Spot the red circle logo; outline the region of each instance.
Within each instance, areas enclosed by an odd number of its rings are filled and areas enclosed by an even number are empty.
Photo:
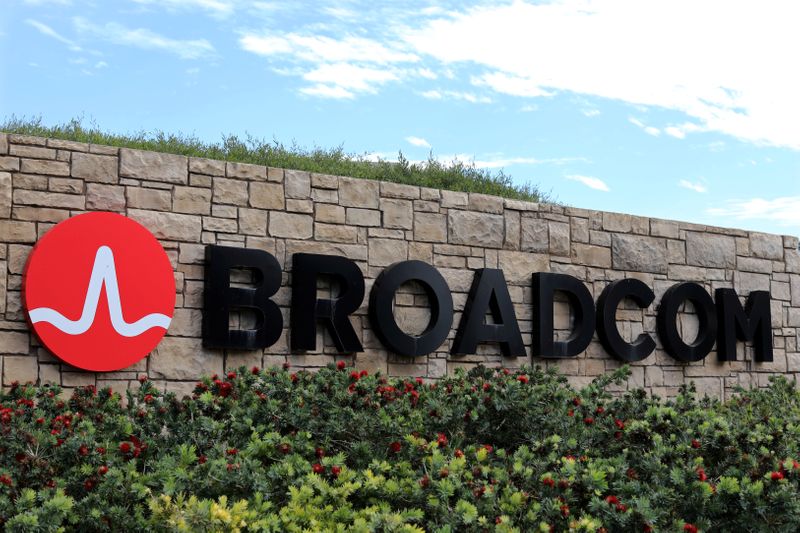
[[[111,371],[125,368],[137,362],[154,349],[166,332],[173,314],[176,296],[173,269],[165,252],[153,235],[137,222],[116,213],[95,212],[79,215],[57,224],[40,239],[30,254],[23,277],[23,301],[32,327],[45,346],[63,361],[81,369],[95,371]]]

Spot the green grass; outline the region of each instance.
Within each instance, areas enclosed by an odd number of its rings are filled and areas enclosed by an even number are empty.
[[[476,168],[474,164],[457,161],[445,163],[436,160],[431,152],[426,162],[411,163],[399,151],[397,161],[381,160],[373,161],[362,155],[345,152],[342,147],[308,149],[294,144],[287,146],[277,141],[268,141],[251,136],[223,135],[222,140],[216,143],[205,142],[192,135],[158,131],[127,134],[113,133],[102,129],[95,123],[85,124],[83,119],[73,119],[64,124],[47,125],[39,118],[18,118],[13,115],[0,123],[0,131],[11,133],[138,149],[262,165],[344,176],[385,181],[457,191],[484,193],[504,197],[537,202],[553,201],[547,193],[543,193],[536,185],[529,183],[518,185],[501,170],[497,172]]]

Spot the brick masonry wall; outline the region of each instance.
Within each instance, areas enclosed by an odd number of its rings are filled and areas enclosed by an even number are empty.
[[[596,298],[609,281],[632,276],[654,288],[656,299],[651,308],[622,307],[618,314],[622,335],[631,340],[643,331],[654,332],[656,306],[667,288],[680,281],[695,281],[710,291],[719,287],[734,287],[742,297],[754,290],[771,290],[774,351],[773,363],[754,363],[750,347],[739,345],[739,361],[719,364],[713,351],[705,360],[687,365],[677,362],[660,349],[634,366],[628,387],[640,387],[664,396],[675,395],[680,384],[693,380],[701,392],[722,398],[736,386],[764,386],[770,374],[800,374],[800,261],[797,238],[573,208],[538,204],[494,197],[211,160],[0,133],[0,354],[4,387],[15,380],[59,383],[67,388],[90,384],[125,388],[144,373],[167,390],[188,393],[199,376],[247,365],[270,366],[288,362],[294,367],[315,368],[340,359],[371,371],[438,378],[456,369],[479,364],[514,367],[530,362],[557,367],[578,385],[621,364],[604,352],[597,339],[578,357],[560,360],[502,357],[495,346],[483,345],[476,356],[452,356],[448,353],[472,279],[472,268],[503,268],[527,347],[531,339],[531,273],[539,271],[565,272],[584,281]],[[399,260],[418,259],[436,265],[453,291],[456,314],[450,336],[438,352],[411,360],[387,353],[370,329],[366,314],[367,299],[352,319],[366,351],[352,356],[338,356],[327,334],[318,329],[318,353],[290,354],[287,330],[273,347],[261,353],[203,349],[200,338],[204,245],[212,243],[263,249],[276,256],[285,271],[283,287],[275,297],[283,309],[288,328],[290,255],[299,252],[345,255],[357,262],[367,279],[367,294],[375,277],[387,266]],[[35,241],[55,224],[81,212],[96,210],[118,211],[142,223],[160,240],[173,264],[178,295],[175,314],[167,336],[151,355],[129,369],[108,373],[83,372],[61,363],[41,346],[26,324],[20,298],[21,277],[26,259]],[[425,294],[411,284],[396,295],[397,320],[410,332],[421,331],[427,322]],[[695,315],[688,308],[678,321],[686,340],[697,331]],[[556,323],[566,335],[570,318],[566,304],[556,306]]]

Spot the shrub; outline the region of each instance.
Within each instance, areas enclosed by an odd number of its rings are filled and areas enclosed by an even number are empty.
[[[245,369],[199,381],[191,399],[162,393],[147,379],[124,398],[108,389],[80,388],[65,400],[56,386],[14,385],[0,396],[0,520],[7,531],[312,531],[316,530],[381,531],[797,531],[800,527],[800,393],[783,378],[775,378],[767,390],[741,391],[727,402],[695,398],[693,388],[684,388],[675,400],[663,401],[636,390],[614,397],[606,390],[629,375],[626,368],[602,377],[580,391],[569,387],[564,377],[537,367],[511,372],[480,367],[428,384],[418,380],[384,377],[333,365],[317,372]]]

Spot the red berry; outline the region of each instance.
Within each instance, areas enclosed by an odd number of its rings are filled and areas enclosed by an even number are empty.
[[[334,477],[338,477],[341,471],[341,467],[339,466],[332,466],[331,468],[331,472]]]
[[[324,474],[325,470],[324,466],[318,463],[315,463],[312,467],[312,471],[317,474],[319,475]]]
[[[346,366],[346,362],[342,360],[341,360],[337,362],[336,366],[339,371],[344,370]]]
[[[108,471],[108,467],[104,465],[102,465],[97,469],[97,473],[100,475],[105,475]]]
[[[393,453],[397,453],[401,450],[402,446],[400,442],[395,441],[395,442],[390,443],[390,449]]]
[[[773,471],[770,476],[772,481],[776,481],[784,479],[784,474],[780,471]]]
[[[692,447],[696,449],[700,448],[701,446],[700,442],[696,439],[692,439],[691,444]]]

